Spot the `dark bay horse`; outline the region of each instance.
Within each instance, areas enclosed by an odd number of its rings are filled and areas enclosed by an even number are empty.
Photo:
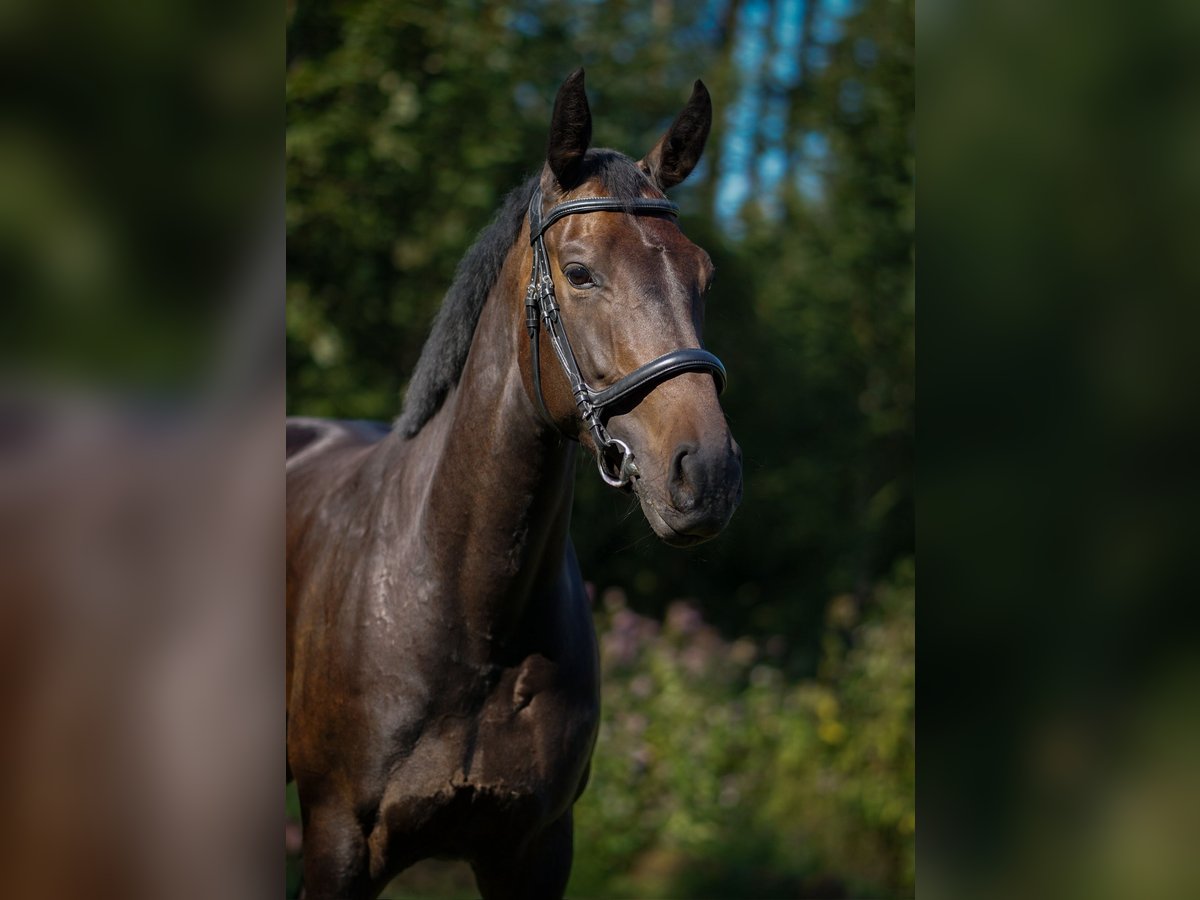
[[[484,898],[561,897],[572,860],[572,806],[585,787],[599,716],[597,649],[591,614],[568,531],[577,440],[596,454],[605,481],[635,493],[654,533],[670,544],[687,545],[712,537],[725,526],[741,498],[741,457],[717,400],[725,370],[700,345],[704,295],[713,274],[708,254],[683,237],[663,192],[686,178],[698,161],[712,121],[709,94],[698,80],[688,103],[655,147],[639,162],[612,151],[589,149],[591,121],[581,69],[566,79],[556,98],[544,168],[511,194],[461,263],[422,353],[394,428],[306,419],[289,420],[287,435],[287,767],[302,800],[305,889],[311,898],[375,897],[395,874],[424,857],[467,859]]]

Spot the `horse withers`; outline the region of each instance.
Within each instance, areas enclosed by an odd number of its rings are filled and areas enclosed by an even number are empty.
[[[289,419],[287,445],[287,770],[297,783],[303,818],[304,878],[308,897],[373,898],[401,870],[426,857],[468,860],[483,898],[561,897],[570,874],[573,806],[585,787],[599,718],[598,659],[591,613],[569,534],[577,440],[593,452],[604,480],[636,495],[653,531],[666,542],[683,547],[715,536],[729,520],[741,497],[741,457],[717,400],[725,369],[700,344],[704,298],[714,270],[707,254],[681,234],[664,192],[687,177],[699,160],[711,123],[711,100],[702,83],[655,147],[638,162],[611,150],[589,149],[592,121],[579,69],[558,90],[543,170],[511,193],[458,268],[411,379],[402,414],[393,427],[309,419]]]

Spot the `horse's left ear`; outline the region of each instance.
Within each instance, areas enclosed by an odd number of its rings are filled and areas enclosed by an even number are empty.
[[[711,127],[712,115],[712,106],[709,92],[701,80],[696,80],[689,101],[652,150],[638,164],[664,192],[686,179],[700,159]]]

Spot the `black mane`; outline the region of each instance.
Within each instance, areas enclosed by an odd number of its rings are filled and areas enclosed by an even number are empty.
[[[408,386],[402,412],[395,426],[406,439],[415,436],[440,408],[449,392],[458,383],[484,303],[513,244],[517,241],[532,194],[540,176],[534,175],[508,194],[490,224],[484,228],[458,265],[451,285],[436,316]],[[612,150],[594,149],[587,152],[581,171],[581,183],[598,176],[608,194],[622,200],[642,197],[650,181],[629,157]]]

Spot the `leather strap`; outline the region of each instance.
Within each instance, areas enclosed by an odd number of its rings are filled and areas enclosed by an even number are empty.
[[[690,348],[672,351],[643,365],[604,389],[590,392],[589,398],[593,406],[602,409],[617,402],[645,387],[656,385],[681,373],[691,371],[706,371],[712,374],[715,380],[718,394],[723,392],[727,379],[725,368],[715,355],[703,349]]]
[[[608,197],[592,197],[566,201],[554,206],[537,224],[531,217],[531,241],[539,237],[553,224],[565,216],[582,213],[601,211],[611,211],[635,213],[646,211],[660,211],[674,216],[678,216],[678,206],[669,200],[653,198],[641,198],[623,201]]]

